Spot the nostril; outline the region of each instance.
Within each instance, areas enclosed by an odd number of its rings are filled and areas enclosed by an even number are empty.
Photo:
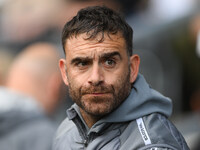
[[[101,81],[96,81],[95,82],[93,81],[88,82],[93,86],[98,86],[104,83],[102,82],[104,81],[99,80]]]

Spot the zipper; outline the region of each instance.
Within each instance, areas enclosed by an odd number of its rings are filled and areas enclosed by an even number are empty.
[[[85,148],[87,147],[89,142],[88,143],[89,139],[88,141],[89,137],[87,135],[87,130],[85,126],[82,122],[79,116],[77,114],[77,117],[73,118],[75,119],[72,119],[74,123],[75,123],[77,127],[79,132],[82,139],[82,141],[81,142],[77,142],[75,143],[82,144],[83,144]]]

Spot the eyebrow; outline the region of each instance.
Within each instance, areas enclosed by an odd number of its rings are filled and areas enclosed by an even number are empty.
[[[87,61],[91,60],[93,58],[89,57],[77,57],[71,60],[71,64],[75,64],[76,62]]]
[[[120,53],[115,51],[114,52],[106,53],[102,54],[100,57],[100,58],[107,59],[111,57],[117,56],[121,57],[119,58],[122,59]]]

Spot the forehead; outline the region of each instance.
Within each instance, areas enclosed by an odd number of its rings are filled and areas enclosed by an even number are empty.
[[[66,55],[73,53],[86,53],[103,51],[114,50],[122,51],[126,51],[126,47],[125,40],[121,33],[113,34],[109,34],[109,36],[106,32],[103,37],[103,40],[101,40],[102,38],[102,33],[99,33],[95,38],[91,39],[87,39],[88,37],[88,35],[84,33],[85,34],[80,34],[76,36],[70,37],[70,38],[66,40],[65,49]]]

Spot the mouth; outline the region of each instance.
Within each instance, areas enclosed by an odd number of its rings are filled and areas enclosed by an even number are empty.
[[[84,95],[93,96],[101,96],[110,95],[112,93],[88,93]]]

